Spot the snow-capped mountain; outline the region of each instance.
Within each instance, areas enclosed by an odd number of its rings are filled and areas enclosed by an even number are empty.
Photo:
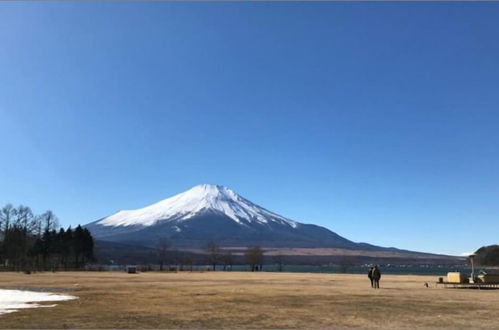
[[[141,209],[120,211],[97,222],[97,224],[105,226],[129,226],[133,225],[150,226],[162,221],[176,221],[181,222],[194,217],[208,210],[222,213],[237,223],[243,225],[248,225],[254,222],[265,224],[269,222],[276,222],[287,225],[292,227],[296,227],[296,222],[280,216],[252,203],[246,199],[240,196],[232,190],[224,186],[204,184],[193,187],[187,191],[161,201]]]
[[[376,248],[367,244],[358,244],[348,240],[323,227],[310,224],[304,224],[281,216],[251,202],[227,187],[206,184],[196,186],[187,191],[143,208],[135,210],[124,210],[86,225],[96,239],[146,246],[154,246],[160,238],[166,237],[177,246],[200,246],[210,241],[216,241],[219,245],[234,246],[243,246],[257,244],[264,246],[297,247],[311,247]]]

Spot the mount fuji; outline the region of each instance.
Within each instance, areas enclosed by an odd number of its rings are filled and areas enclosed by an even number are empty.
[[[127,244],[154,247],[160,238],[167,238],[177,247],[200,247],[211,241],[223,246],[237,246],[258,245],[270,247],[294,247],[315,248],[320,247],[370,250],[383,248],[363,243],[355,243],[323,227],[298,222],[279,215],[253,203],[224,186],[203,184],[196,186],[187,191],[140,209],[121,211],[86,225],[96,239]]]

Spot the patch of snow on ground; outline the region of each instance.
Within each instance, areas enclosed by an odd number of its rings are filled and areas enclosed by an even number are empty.
[[[40,292],[17,290],[12,290],[0,289],[0,315],[17,311],[18,309],[29,308],[48,307],[52,307],[56,306],[55,304],[51,305],[41,305],[37,302],[46,302],[61,301],[77,299],[77,297],[66,295],[56,294],[44,292]]]

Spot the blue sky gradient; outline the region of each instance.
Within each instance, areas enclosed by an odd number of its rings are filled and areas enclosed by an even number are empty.
[[[123,209],[139,208],[202,183],[224,184],[252,201],[294,220],[322,225],[350,239],[414,250],[454,254],[472,251],[485,244],[499,243],[499,3],[213,3],[115,2],[61,3],[7,2],[0,5],[0,203],[27,204],[39,213],[51,208],[65,225],[84,224]]]

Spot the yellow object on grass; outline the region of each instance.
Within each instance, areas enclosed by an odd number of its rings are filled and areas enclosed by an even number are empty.
[[[463,274],[460,272],[449,272],[447,275],[447,282],[450,283],[464,283],[464,278],[465,280],[464,274]]]

